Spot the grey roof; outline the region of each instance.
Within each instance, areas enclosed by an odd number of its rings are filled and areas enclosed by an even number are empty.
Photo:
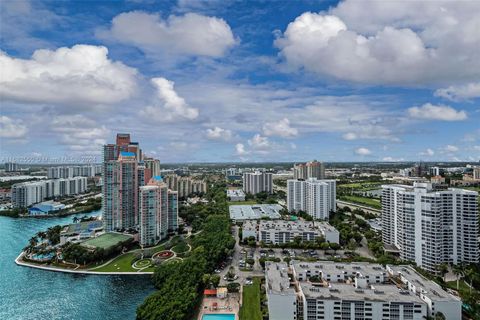
[[[278,294],[295,294],[295,291],[293,287],[290,287],[290,281],[288,275],[288,266],[285,262],[277,263],[267,261],[265,264],[265,271],[267,290],[271,295],[271,293]]]
[[[395,285],[389,284],[373,284],[371,288],[360,289],[356,289],[353,284],[341,283],[329,283],[329,287],[314,286],[309,282],[301,281],[300,285],[303,292],[306,297],[327,299],[328,300],[349,300],[382,301],[407,302],[423,304],[423,301],[417,296],[407,290],[399,290]]]
[[[416,271],[413,267],[406,265],[402,265],[396,266],[392,265],[388,265],[387,268],[392,271],[394,276],[401,275],[406,279],[413,285],[415,286],[418,293],[422,289],[424,295],[430,298],[435,301],[450,301],[454,300],[459,301],[459,298],[449,293],[442,289],[440,285],[435,282],[428,279],[424,277]]]
[[[233,205],[229,206],[230,219],[239,220],[249,220],[265,218],[275,219],[279,219],[281,216],[279,212],[282,208],[282,206],[275,204],[257,204],[253,205]]]

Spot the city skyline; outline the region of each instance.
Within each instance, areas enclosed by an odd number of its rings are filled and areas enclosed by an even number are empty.
[[[0,62],[2,66],[0,129],[2,157],[100,156],[102,144],[113,139],[116,132],[130,132],[143,142],[145,154],[169,162],[292,161],[317,158],[326,161],[478,161],[480,157],[479,101],[480,55],[477,49],[479,37],[473,26],[479,19],[479,3],[469,2],[459,7],[447,2],[370,3],[362,7],[353,1],[303,2],[248,3],[208,1],[129,1],[110,3],[79,2],[72,4],[46,2],[4,1],[2,5]],[[129,30],[142,35],[134,38]],[[361,24],[367,14],[369,23]]]

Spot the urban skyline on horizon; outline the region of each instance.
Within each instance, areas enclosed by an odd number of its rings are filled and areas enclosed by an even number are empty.
[[[145,2],[139,1],[58,3],[37,1],[3,1],[0,40],[1,87],[0,138],[3,158],[101,156],[102,145],[112,140],[116,132],[128,132],[143,142],[145,153],[166,163],[191,162],[257,162],[320,159],[326,162],[415,161],[480,161],[480,82],[479,35],[473,27],[479,19],[479,2],[468,2],[461,6],[446,2],[370,2],[366,6],[348,0],[311,2],[255,2],[181,1]]]

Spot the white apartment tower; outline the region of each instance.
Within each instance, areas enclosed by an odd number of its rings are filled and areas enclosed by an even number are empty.
[[[293,168],[294,178],[295,179],[306,179],[310,178],[325,179],[325,168],[323,163],[316,160],[315,160],[305,163],[295,164]]]
[[[401,260],[415,261],[418,266],[430,272],[438,273],[438,265],[442,263],[458,264],[462,262],[467,263],[479,263],[478,236],[478,193],[473,191],[453,188],[439,191],[432,190],[432,185],[428,183],[415,183],[413,187],[404,185],[384,185],[382,193],[382,237],[385,245],[392,245],[399,249]]]
[[[243,189],[245,193],[256,194],[262,192],[266,192],[271,194],[273,191],[273,174],[265,172],[256,171],[254,172],[247,172],[243,174]]]
[[[287,181],[287,205],[288,211],[293,212],[304,211],[316,219],[320,219],[325,220],[329,218],[330,211],[335,211],[336,207],[336,180],[319,180],[315,178],[310,178],[306,180],[301,180],[295,179]]]
[[[150,246],[154,245],[159,241],[167,237],[169,231],[176,231],[178,228],[178,199],[176,191],[169,190],[167,186],[158,175],[151,179],[148,184],[139,188],[140,192],[139,201],[139,216],[140,238],[140,244],[143,246]]]

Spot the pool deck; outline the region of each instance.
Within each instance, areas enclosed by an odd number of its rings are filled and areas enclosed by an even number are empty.
[[[203,314],[231,314],[235,316],[235,320],[240,320],[238,315],[240,306],[240,299],[241,295],[238,293],[228,293],[227,298],[222,299],[214,297],[205,297],[203,298],[198,317],[198,320],[202,320]],[[217,308],[215,311],[212,307],[212,304],[216,302],[217,304]],[[230,311],[229,307],[233,308]]]

